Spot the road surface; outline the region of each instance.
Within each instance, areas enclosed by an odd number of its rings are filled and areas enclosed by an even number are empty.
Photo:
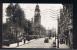
[[[29,42],[29,43],[22,45],[16,48],[53,48],[53,42],[55,39],[56,38],[51,38],[49,41],[49,43],[44,43],[44,39],[46,38],[41,38],[37,39],[34,39]]]

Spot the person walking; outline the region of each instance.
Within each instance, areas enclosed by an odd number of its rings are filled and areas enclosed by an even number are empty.
[[[17,39],[17,48],[19,45],[19,39]]]
[[[24,45],[26,41],[26,37],[24,37],[23,41],[24,39]]]

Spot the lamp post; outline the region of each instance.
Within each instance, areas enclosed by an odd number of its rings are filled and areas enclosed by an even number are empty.
[[[55,47],[56,45],[56,32],[55,34]]]
[[[60,18],[59,15],[57,19],[58,23],[58,30],[57,35],[58,39],[57,40],[57,48],[59,48],[59,28],[60,30],[59,26],[60,28],[59,24]]]

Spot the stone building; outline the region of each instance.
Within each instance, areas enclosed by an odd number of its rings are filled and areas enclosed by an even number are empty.
[[[43,34],[46,34],[46,30],[45,29],[41,24],[41,18],[39,5],[37,4],[35,8],[35,11],[33,24],[33,32],[35,33],[32,33],[38,37],[42,37],[45,35]],[[42,35],[43,35],[43,36],[42,36]]]

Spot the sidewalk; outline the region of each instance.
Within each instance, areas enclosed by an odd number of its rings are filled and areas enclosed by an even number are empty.
[[[10,46],[1,46],[4,48],[16,48],[17,47],[17,43],[13,43],[13,44],[8,45]],[[20,42],[19,41],[19,46],[20,46],[24,45],[24,41]],[[28,41],[25,42],[28,43]]]
[[[24,43],[23,45],[23,41],[21,42],[19,42],[19,46],[17,47],[17,43],[11,44],[9,45],[11,46],[3,46],[3,48],[49,48],[53,48],[53,41],[56,39],[54,38],[49,39],[49,43],[44,43],[44,39],[46,38],[40,38],[38,39],[33,39],[28,42],[27,40],[25,45]]]
[[[65,44],[59,44],[59,48],[68,48],[70,47]]]
[[[49,42],[50,43],[44,43],[44,39],[46,38],[38,38],[40,39],[35,39],[30,41],[30,43],[17,47],[18,48],[54,48],[52,46],[54,45],[52,45],[55,38],[50,39]]]
[[[24,41],[22,40],[22,42],[19,42],[19,46],[17,46],[17,43],[10,44],[9,46],[2,46],[2,48],[17,48],[21,46],[24,46],[25,44],[28,44],[28,41],[26,40],[26,43],[24,44]],[[32,39],[32,40],[30,40],[29,42],[32,42],[38,39]],[[39,39],[38,40],[39,40]]]
[[[67,49],[69,48],[70,47],[65,44],[60,44],[59,42],[59,48],[66,49]],[[57,44],[57,38],[56,40],[56,44]],[[58,45],[56,45],[56,46],[57,46]]]

